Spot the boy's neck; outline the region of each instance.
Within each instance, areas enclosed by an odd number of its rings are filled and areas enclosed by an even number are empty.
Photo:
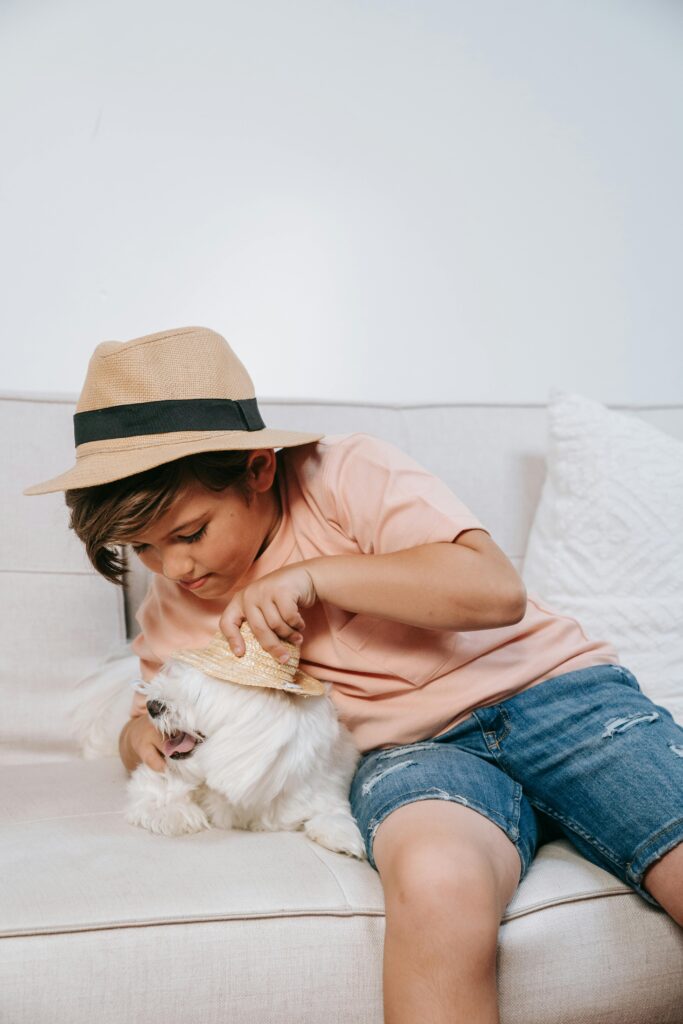
[[[282,504],[279,491],[278,481],[276,476],[271,489],[268,493],[273,495],[274,501],[274,517],[268,530],[265,538],[255,557],[257,560],[269,545],[279,528],[283,516],[282,509]]]

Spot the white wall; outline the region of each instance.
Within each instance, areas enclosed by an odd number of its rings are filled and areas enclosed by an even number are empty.
[[[180,325],[205,324],[223,333],[249,368],[259,396],[391,402],[485,401],[545,402],[550,385],[574,389],[609,403],[683,401],[682,223],[683,139],[683,5],[675,0],[273,0],[42,0],[5,0],[0,9],[1,210],[0,390],[78,392],[93,346]]]

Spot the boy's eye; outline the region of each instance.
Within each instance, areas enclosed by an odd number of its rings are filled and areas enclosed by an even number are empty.
[[[179,539],[188,543],[193,543],[197,541],[202,537],[206,530],[206,524],[201,528],[193,535],[186,537],[179,537]]]
[[[193,543],[199,540],[205,533],[207,527],[206,524],[194,534],[186,537],[179,536],[178,540],[188,543]],[[132,550],[136,553],[140,553],[148,547],[145,543],[141,545],[132,545]]]

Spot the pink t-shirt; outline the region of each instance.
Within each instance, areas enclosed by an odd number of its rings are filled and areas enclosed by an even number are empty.
[[[617,652],[606,642],[589,639],[575,618],[556,613],[528,593],[527,613],[520,622],[499,628],[465,631],[428,629],[349,611],[321,600],[302,612],[305,623],[299,666],[316,678],[334,683],[329,694],[360,752],[422,740],[448,731],[479,707],[494,704],[554,676],[590,666],[619,662]],[[278,475],[283,517],[274,538],[241,581],[241,587],[282,566],[314,557],[359,553],[388,553],[430,543],[454,541],[464,529],[487,529],[442,481],[391,443],[365,433],[327,435],[319,441],[277,451]],[[152,677],[173,650],[208,645],[231,594],[214,601],[204,600],[155,573],[136,617],[142,631],[132,642],[145,681]],[[145,714],[144,699],[136,694],[131,714]]]

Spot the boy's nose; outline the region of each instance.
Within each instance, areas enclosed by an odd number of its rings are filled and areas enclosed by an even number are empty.
[[[184,558],[173,562],[166,560],[163,565],[162,572],[167,579],[173,582],[195,577],[192,563]]]

